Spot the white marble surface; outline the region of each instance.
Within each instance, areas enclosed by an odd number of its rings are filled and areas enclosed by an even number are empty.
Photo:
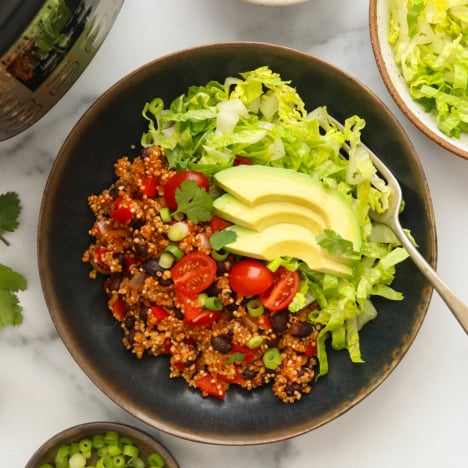
[[[39,123],[21,135],[0,144],[0,192],[13,190],[19,193],[23,206],[20,228],[10,236],[11,247],[0,247],[0,260],[23,273],[28,278],[29,287],[20,297],[24,310],[24,321],[19,327],[6,327],[0,330],[0,466],[12,468],[21,468],[36,448],[51,435],[71,425],[94,420],[115,420],[143,427],[156,435],[173,453],[183,468],[219,467],[232,468],[325,466],[329,468],[353,467],[368,468],[431,468],[468,466],[467,432],[468,402],[468,339],[438,296],[434,295],[426,320],[414,344],[398,368],[371,396],[341,417],[319,429],[291,440],[266,446],[224,447],[194,443],[149,429],[114,404],[89,381],[65,349],[54,328],[43,300],[36,263],[36,229],[42,192],[53,160],[65,137],[80,116],[100,93],[133,69],[159,56],[183,48],[206,43],[235,40],[252,40],[278,43],[312,53],[353,74],[381,97],[404,125],[421,158],[432,193],[438,231],[440,273],[468,303],[468,205],[468,163],[442,150],[413,128],[392,102],[379,76],[371,50],[368,27],[368,2],[364,0],[315,0],[287,7],[269,7],[249,4],[239,0],[126,0],[113,29],[92,63],[72,89]]]

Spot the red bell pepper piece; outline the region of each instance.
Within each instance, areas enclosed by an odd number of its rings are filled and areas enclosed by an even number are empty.
[[[166,311],[161,307],[157,306],[152,306],[151,309],[152,314],[154,318],[158,321],[164,320],[168,315]]]
[[[122,321],[125,315],[125,302],[120,298],[118,298],[111,306],[112,313],[115,319]]]
[[[220,399],[224,399],[227,389],[227,385],[216,378],[208,373],[208,375],[195,376],[194,382],[195,386],[201,391],[203,395],[210,395]]]
[[[154,198],[156,196],[157,192],[157,184],[158,186],[157,179],[154,177],[147,177],[142,179],[142,184],[140,187],[140,192],[150,198]]]
[[[110,217],[116,222],[120,224],[125,224],[129,222],[133,217],[133,213],[131,211],[128,207],[121,206],[121,207],[115,209],[109,212]]]

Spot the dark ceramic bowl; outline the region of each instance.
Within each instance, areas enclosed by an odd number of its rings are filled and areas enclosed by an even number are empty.
[[[92,105],[69,135],[55,161],[45,191],[40,216],[38,236],[38,254],[40,274],[45,298],[55,325],[66,346],[81,368],[104,393],[128,412],[155,428],[189,440],[223,444],[256,444],[281,440],[307,432],[332,420],[356,405],[380,385],[399,363],[411,345],[425,317],[432,290],[410,260],[400,265],[394,286],[405,294],[404,302],[374,301],[379,311],[378,318],[366,326],[361,335],[362,352],[366,363],[362,365],[351,364],[347,352],[330,352],[330,373],[316,382],[312,393],[293,405],[283,404],[268,387],[249,392],[238,388],[231,388],[224,401],[202,397],[182,380],[168,378],[168,360],[150,357],[138,360],[122,346],[120,328],[107,311],[106,299],[101,282],[88,279],[89,266],[80,262],[81,255],[91,240],[87,233],[94,220],[86,202],[88,195],[98,193],[113,182],[113,164],[119,156],[139,153],[139,138],[147,125],[140,112],[145,103],[158,95],[168,102],[196,83],[201,85],[265,65],[292,81],[309,109],[326,104],[330,113],[340,120],[357,113],[368,122],[362,138],[393,170],[401,182],[407,208],[401,218],[403,225],[411,230],[424,255],[433,266],[436,260],[436,239],[430,195],[419,159],[405,133],[392,114],[372,92],[353,78],[323,61],[301,52],[273,45],[252,43],[230,43],[205,46],[172,54],[149,63],[118,82]]]
[[[38,448],[24,468],[38,468],[42,465],[48,463],[53,463],[55,455],[59,447],[63,444],[70,444],[73,442],[78,442],[85,438],[92,438],[96,435],[103,435],[111,431],[117,432],[122,437],[130,438],[139,449],[139,457],[145,460],[152,453],[157,453],[161,456],[165,463],[165,468],[179,468],[179,465],[165,447],[147,433],[138,429],[124,424],[109,422],[92,422],[77,425],[69,428],[55,435]]]

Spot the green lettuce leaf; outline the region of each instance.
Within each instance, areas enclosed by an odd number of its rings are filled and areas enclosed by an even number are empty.
[[[461,132],[468,132],[468,37],[467,33],[468,5],[458,0],[390,0],[390,19],[388,40],[394,51],[395,59],[409,88],[413,100],[420,103],[426,111],[435,115],[439,129],[449,136],[458,138]]]
[[[204,86],[194,86],[166,106],[162,100],[157,98],[146,104],[142,112],[149,125],[141,140],[143,146],[160,145],[165,151],[170,165],[178,170],[189,168],[211,175],[234,164],[236,156],[247,158],[256,164],[287,168],[308,174],[332,190],[340,192],[351,204],[359,220],[361,231],[362,245],[359,252],[355,252],[349,243],[332,232],[325,232],[318,239],[331,255],[339,255],[352,261],[353,273],[351,277],[345,278],[310,270],[305,263],[290,257],[278,257],[267,264],[273,272],[281,266],[299,272],[301,288],[288,309],[294,313],[307,307],[316,300],[319,309],[311,308],[309,319],[319,327],[318,346],[319,376],[328,373],[327,345],[337,350],[347,349],[352,362],[363,363],[360,347],[360,331],[363,325],[376,317],[377,313],[371,301],[372,296],[381,296],[391,300],[401,300],[404,296],[391,288],[398,264],[407,258],[406,252],[388,228],[373,223],[369,217],[370,210],[384,212],[388,207],[390,189],[380,177],[367,152],[361,145],[361,133],[365,127],[365,121],[357,116],[350,116],[344,123],[344,130],[337,128],[324,106],[308,111],[296,90],[286,81],[267,67],[261,67],[234,77],[229,77],[222,83],[213,81]],[[222,232],[213,237],[213,248],[222,248],[227,241]],[[348,159],[343,158],[343,153],[348,153]]]

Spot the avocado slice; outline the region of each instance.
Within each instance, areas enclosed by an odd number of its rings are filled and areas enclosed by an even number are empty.
[[[268,261],[281,256],[289,256],[301,259],[313,270],[343,276],[350,276],[352,272],[352,267],[329,254],[318,245],[314,234],[308,229],[297,224],[289,223],[278,223],[270,226],[260,232],[252,230],[240,225],[233,225],[226,229],[236,232],[236,240],[226,245],[225,249],[236,254]]]
[[[214,179],[218,186],[248,207],[255,207],[259,212],[263,204],[279,202],[295,204],[308,209],[308,213],[313,212],[322,220],[326,228],[335,231],[343,238],[352,242],[355,251],[359,251],[361,247],[361,232],[358,218],[351,204],[341,193],[327,188],[320,182],[305,174],[289,169],[258,165],[240,165],[219,171],[214,175]],[[246,210],[243,214],[237,214],[237,223],[244,226],[249,222],[250,211]],[[292,222],[297,225],[302,225],[304,219],[298,215]]]
[[[274,224],[283,223],[297,223],[308,229],[317,236],[327,227],[324,220],[321,215],[309,207],[285,201],[281,201],[265,202],[254,206],[250,206],[230,194],[226,193],[214,200],[213,206],[215,214],[231,222],[259,232]]]

